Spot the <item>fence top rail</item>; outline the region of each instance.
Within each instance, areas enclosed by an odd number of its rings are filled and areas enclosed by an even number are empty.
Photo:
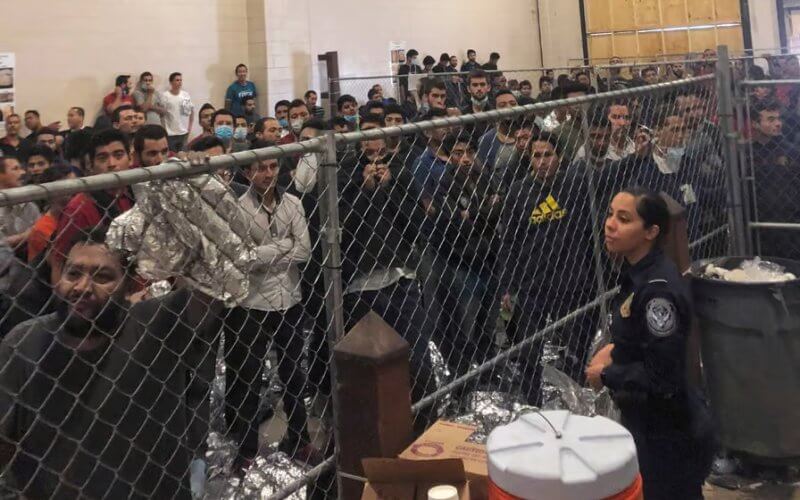
[[[329,79],[336,82],[360,80],[385,79],[391,79],[410,76],[419,76],[423,75],[437,77],[460,76],[467,76],[471,72],[449,72],[445,73],[427,72],[405,75],[392,74],[388,75],[358,76],[333,78]],[[532,72],[559,71],[582,69],[590,70],[594,67],[585,65],[567,66],[541,68],[490,70],[481,70],[487,74],[504,74],[509,73]]]
[[[275,159],[295,154],[324,151],[325,145],[323,136],[304,142],[251,150],[208,158],[200,164],[192,164],[189,160],[178,161],[172,160],[162,164],[150,167],[133,168],[125,171],[100,174],[74,179],[36,185],[24,186],[0,191],[0,207],[56,197],[73,195],[82,192],[119,188],[150,181],[194,176],[240,165],[248,165],[258,160]],[[614,91],[503,109],[407,124],[400,126],[334,134],[334,140],[338,143],[353,143],[365,140],[415,134],[426,130],[478,123],[516,117],[530,112],[551,110],[563,106],[585,104],[621,97],[636,95],[682,87],[714,79],[714,74],[671,82]]]
[[[399,136],[413,134],[432,129],[472,124],[487,121],[495,121],[505,118],[511,118],[536,111],[545,111],[564,106],[584,104],[609,100],[615,98],[642,94],[687,86],[698,83],[713,80],[716,76],[712,74],[699,77],[689,78],[676,81],[607,92],[602,93],[513,107],[500,110],[494,110],[471,114],[437,119],[406,124],[399,126],[336,134],[336,143],[353,143],[365,140]]]
[[[682,64],[686,65],[702,63],[716,62],[718,58],[705,58],[707,59],[698,58],[696,59],[689,59],[665,61],[656,61],[632,63],[612,64],[596,65],[595,68],[600,70],[613,69],[619,68],[620,69],[635,67],[662,66],[676,64]]]
[[[0,190],[0,208],[21,203],[72,195],[79,193],[119,188],[149,181],[187,177],[247,164],[262,160],[283,158],[288,155],[306,153],[312,151],[320,151],[324,148],[323,138],[316,138],[305,142],[244,151],[208,158],[199,164],[193,164],[189,160],[177,161],[173,159],[159,165],[148,167],[132,168],[124,171],[99,174],[73,179],[35,185],[29,185],[10,189]]]
[[[759,87],[764,86],[787,85],[785,84],[794,85],[800,85],[800,79],[787,79],[783,80],[744,80],[739,82],[741,86],[746,87]]]

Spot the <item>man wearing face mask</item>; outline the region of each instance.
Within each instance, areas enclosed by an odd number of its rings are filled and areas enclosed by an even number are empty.
[[[220,109],[215,112],[211,121],[215,136],[222,141],[225,147],[225,153],[230,152],[233,140],[234,128],[235,120],[233,114],[229,111],[225,109]]]
[[[409,81],[408,74],[418,74],[423,72],[423,69],[416,63],[419,55],[418,51],[414,49],[410,49],[406,54],[406,63],[400,65],[398,69],[399,83],[401,91],[401,97],[403,101],[409,93]]]
[[[470,72],[467,78],[467,90],[469,102],[460,108],[463,115],[487,111],[494,109],[494,104],[489,97],[491,89],[488,74],[479,68]],[[480,122],[468,127],[473,135],[479,137],[483,135],[489,125],[489,122]]]
[[[302,99],[296,99],[290,103],[288,114],[290,133],[283,137],[279,142],[280,145],[290,144],[298,141],[298,137],[306,121],[308,121],[311,115],[307,105]]]
[[[231,147],[231,152],[238,152],[250,149],[250,142],[248,139],[248,125],[245,117],[241,116],[236,116],[234,120],[234,126],[233,139]]]
[[[337,99],[337,108],[340,116],[341,116],[356,128],[358,127],[358,105],[357,101],[353,96],[345,94],[341,96]]]
[[[280,100],[275,104],[274,109],[275,113],[275,117],[282,128],[281,137],[282,137],[290,133],[290,128],[288,120],[288,116],[289,108],[291,102],[287,100]]]
[[[162,125],[162,117],[167,111],[162,102],[162,93],[155,91],[153,74],[147,71],[140,74],[139,82],[132,95],[135,103],[146,113],[146,123],[153,124]]]

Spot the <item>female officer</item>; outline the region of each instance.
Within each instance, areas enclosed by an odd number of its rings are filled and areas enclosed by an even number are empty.
[[[706,427],[699,400],[688,386],[685,377],[686,345],[692,318],[688,289],[675,266],[663,253],[659,244],[668,230],[669,215],[666,203],[656,194],[641,187],[621,191],[612,200],[605,226],[605,240],[608,251],[625,259],[625,270],[620,292],[612,304],[612,343],[595,356],[586,371],[587,381],[595,388],[608,387],[622,414],[622,423],[634,436],[644,485],[644,499],[694,500],[703,498],[702,485],[710,465],[712,450]]]

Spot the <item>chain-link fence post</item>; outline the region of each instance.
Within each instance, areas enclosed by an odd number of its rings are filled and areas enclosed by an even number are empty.
[[[734,124],[733,87],[731,67],[727,46],[722,45],[717,48],[716,80],[718,101],[718,116],[724,142],[722,150],[728,176],[728,193],[727,207],[730,226],[732,231],[731,250],[734,255],[744,255],[748,253],[742,196],[741,173],[739,163],[737,144],[738,136]]]
[[[318,198],[321,226],[321,236],[324,247],[323,269],[325,288],[325,302],[328,350],[329,356],[326,361],[329,367],[328,373],[331,383],[332,422],[335,447],[334,454],[339,452],[339,428],[338,421],[339,415],[338,392],[336,388],[336,369],[332,354],[336,343],[344,336],[343,305],[343,287],[341,273],[341,231],[339,225],[338,192],[338,168],[335,135],[335,131],[327,131],[324,136],[323,149],[323,160],[318,172],[319,198]],[[341,492],[341,478],[337,475],[337,491]]]
[[[746,251],[749,255],[755,252],[753,229],[750,226],[750,221],[754,220],[754,208],[755,194],[753,190],[753,171],[750,163],[749,144],[744,128],[749,123],[749,107],[750,103],[748,89],[734,78],[733,83],[733,94],[735,115],[734,119],[739,131],[736,143],[737,147],[740,177],[740,183],[742,187],[742,196],[745,238]],[[753,61],[749,59],[744,59],[743,80],[749,79],[750,65]]]
[[[583,142],[585,170],[584,174],[587,180],[589,195],[589,203],[592,222],[591,229],[594,249],[593,253],[595,272],[598,290],[598,295],[604,295],[606,291],[606,286],[604,274],[604,248],[600,239],[601,221],[599,209],[604,207],[597,207],[596,189],[591,154],[591,142],[589,132],[589,114],[591,110],[591,104],[587,103],[583,105],[581,128],[583,136]],[[603,300],[600,304],[600,328],[605,332],[608,322],[608,302]]]

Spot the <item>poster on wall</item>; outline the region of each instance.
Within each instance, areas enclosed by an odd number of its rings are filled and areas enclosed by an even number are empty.
[[[406,63],[406,59],[405,55],[406,51],[406,41],[389,41],[390,62],[389,75],[397,75],[400,65]],[[397,87],[397,82],[393,81],[391,97],[395,97],[399,94],[399,90]],[[387,93],[384,97],[390,97]],[[385,93],[388,89],[384,89]]]
[[[15,57],[14,53],[0,53],[0,126],[4,126],[4,123],[7,116],[14,113],[15,99]]]
[[[406,41],[389,41],[390,63],[390,74],[397,74],[397,71],[400,65],[405,63]]]

